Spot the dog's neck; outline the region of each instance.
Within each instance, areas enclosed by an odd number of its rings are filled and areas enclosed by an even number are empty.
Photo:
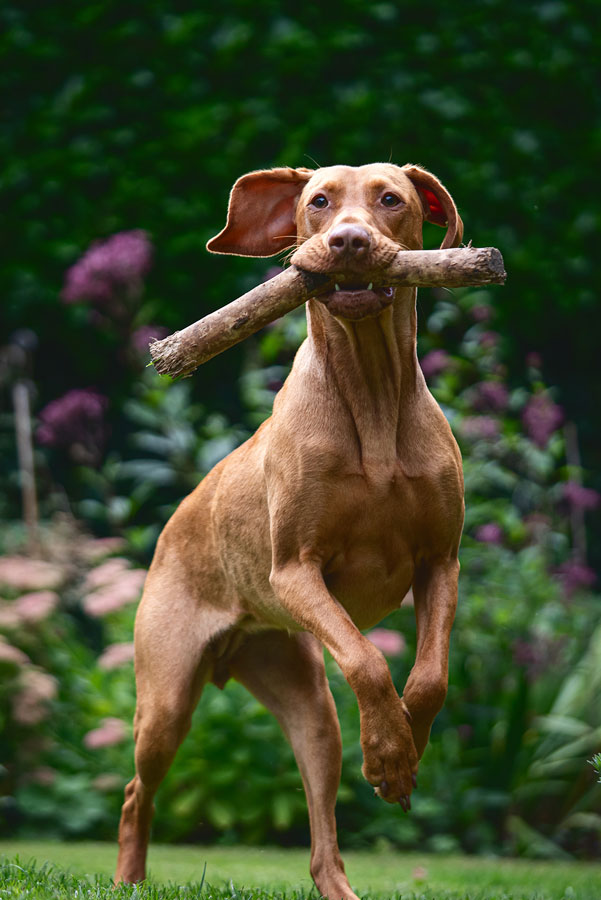
[[[307,304],[308,336],[312,352],[322,368],[328,385],[334,386],[342,404],[350,415],[356,435],[362,468],[383,472],[396,463],[400,428],[409,426],[410,414],[417,393],[424,384],[416,354],[416,290],[412,288],[397,288],[393,303],[376,317],[354,321],[335,317],[317,300],[313,299]]]

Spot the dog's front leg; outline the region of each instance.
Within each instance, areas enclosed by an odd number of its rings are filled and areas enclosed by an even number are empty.
[[[411,715],[411,724],[416,748],[420,759],[427,744],[433,720],[442,707],[447,693],[448,673],[449,641],[457,604],[457,588],[460,562],[454,557],[446,560],[424,563],[417,569],[413,585],[413,590],[417,631],[417,648],[415,662],[408,679],[403,696]]]
[[[398,802],[407,810],[417,770],[418,760],[406,706],[395,690],[387,664],[382,654],[355,626],[348,614],[328,590],[324,582],[319,564],[313,561],[295,561],[273,567],[270,581],[277,599],[303,628],[314,634],[333,656],[357,698],[360,713],[361,741],[364,759],[363,773],[368,782],[376,787],[379,794],[389,802]]]

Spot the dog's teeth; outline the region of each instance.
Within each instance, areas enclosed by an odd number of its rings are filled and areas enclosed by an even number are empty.
[[[340,291],[340,287],[338,283],[335,283],[335,289],[336,291]]]
[[[373,288],[373,282],[370,282],[368,285],[367,290],[371,291]]]

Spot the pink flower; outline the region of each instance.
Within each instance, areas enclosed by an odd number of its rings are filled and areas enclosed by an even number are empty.
[[[27,655],[18,648],[10,644],[0,635],[0,663],[4,662],[20,666],[28,664],[30,661]]]
[[[139,230],[118,232],[106,240],[94,242],[87,251],[67,272],[66,280],[61,296],[65,303],[89,302],[99,307],[110,306],[116,295],[135,296],[141,291],[143,277],[149,272],[152,260],[152,246],[146,232]]]
[[[20,680],[19,691],[13,696],[13,713],[15,721],[23,725],[34,725],[44,720],[49,715],[48,703],[57,696],[57,684],[55,679],[47,673],[31,668],[23,671]]]
[[[404,637],[399,633],[390,629],[382,628],[374,628],[366,635],[373,644],[385,655],[389,657],[398,657],[403,653],[406,645]]]
[[[522,413],[522,423],[527,434],[536,445],[542,449],[546,446],[551,436],[563,421],[563,411],[551,398],[547,392],[543,391],[532,396],[528,402]]]
[[[426,379],[430,380],[437,376],[448,368],[451,361],[449,354],[444,349],[434,349],[426,354],[420,361],[420,365],[423,373]]]
[[[128,560],[122,557],[114,557],[90,571],[86,578],[84,586],[85,590],[92,590],[98,587],[110,584],[120,579],[124,572],[130,571]]]
[[[109,792],[123,789],[124,779],[116,773],[102,773],[92,780],[92,788],[101,792]]]
[[[7,630],[13,630],[18,628],[23,623],[17,611],[14,603],[0,602],[0,629]]]
[[[86,541],[82,549],[84,557],[91,562],[95,562],[116,552],[123,551],[126,546],[125,540],[120,537],[106,537],[102,538],[91,539]]]
[[[568,502],[572,506],[577,509],[590,510],[597,508],[601,500],[601,494],[592,489],[584,487],[577,482],[569,481],[563,485],[563,496]]]
[[[490,441],[499,437],[500,431],[500,424],[498,420],[491,416],[482,415],[465,417],[460,424],[460,430],[463,437],[469,440],[481,440]]]
[[[44,620],[55,610],[59,603],[59,596],[54,592],[46,590],[24,594],[16,600],[14,607],[17,614],[23,622],[38,622]]]
[[[97,589],[85,597],[83,601],[83,607],[87,614],[94,617],[101,617],[118,610],[130,603],[137,601],[143,586],[146,576],[145,570],[135,569],[124,572],[118,580]]]
[[[125,643],[117,643],[107,646],[104,651],[98,659],[98,664],[100,668],[107,670],[112,670],[130,662],[134,657],[134,646],[133,642],[127,642]]]
[[[149,325],[144,325],[135,330],[131,336],[130,343],[133,350],[137,353],[143,356],[147,356],[149,352],[149,345],[152,340],[160,340],[167,336],[169,332],[167,328],[163,326]]]
[[[84,745],[89,749],[97,749],[112,746],[122,742],[128,737],[128,729],[124,721],[120,719],[112,717],[101,719],[101,725],[97,728],[90,731],[83,738]]]
[[[36,560],[17,556],[5,556],[0,558],[0,583],[19,590],[30,591],[45,589],[58,589],[65,581],[65,571],[60,567],[54,564],[40,560]]]
[[[503,539],[503,532],[501,527],[497,523],[491,522],[478,526],[475,530],[475,537],[478,541],[491,544],[501,544]]]

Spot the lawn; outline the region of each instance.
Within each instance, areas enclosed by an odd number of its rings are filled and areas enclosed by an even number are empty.
[[[208,899],[263,900],[284,895],[299,900],[309,895],[312,885],[308,872],[308,851],[273,848],[152,846],[150,857],[150,879],[142,888],[125,887],[114,893],[109,886],[115,859],[115,846],[111,844],[0,841],[0,897],[33,900],[61,900],[74,897],[95,900],[117,900],[128,897],[144,900],[186,900],[199,897],[204,870],[203,896]],[[349,852],[344,854],[350,880],[359,895],[375,899],[430,900],[598,900],[601,896],[601,867],[591,863],[545,862],[418,854]]]

